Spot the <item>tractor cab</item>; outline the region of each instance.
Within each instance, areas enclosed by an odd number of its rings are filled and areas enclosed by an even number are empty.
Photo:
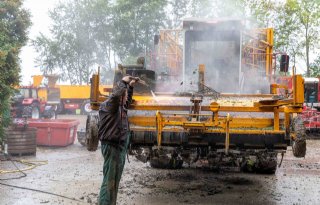
[[[12,106],[13,112],[15,117],[20,118],[24,117],[29,118],[37,119],[40,118],[41,106],[41,102],[38,97],[38,92],[37,88],[30,86],[24,86],[26,87],[21,87],[17,89],[12,99]]]
[[[59,94],[59,89],[54,87],[55,82],[59,78],[56,76],[46,76],[48,79],[48,85],[45,86],[41,85],[44,76],[38,75],[33,76],[33,84],[28,86],[22,86],[17,89],[12,99],[12,105],[13,115],[17,118],[28,118],[39,119],[40,117],[49,118],[56,118],[56,114],[60,100]]]

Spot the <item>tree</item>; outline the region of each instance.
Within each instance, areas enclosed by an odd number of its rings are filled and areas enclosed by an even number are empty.
[[[298,6],[296,0],[287,0],[284,5],[279,5],[275,7],[277,13],[277,17],[275,20],[275,39],[274,43],[275,47],[278,51],[284,51],[291,56],[290,61],[292,61],[294,66],[296,64],[296,60],[297,56],[302,56],[302,44],[297,38],[300,34],[300,28],[297,17],[297,10]]]
[[[315,60],[314,62],[310,64],[310,77],[320,77],[320,54]]]
[[[167,27],[169,28],[173,28],[173,29],[181,27],[182,20],[183,18],[188,16],[188,6],[189,0],[172,0],[168,1],[168,6],[169,6],[167,15],[168,17],[168,23]]]
[[[319,36],[320,34],[320,1],[318,0],[296,0],[299,6],[298,5],[297,11],[297,15],[303,34],[304,40],[302,40],[302,43],[305,50],[304,56],[306,64],[307,70],[307,76],[310,76],[310,51],[315,48],[315,45],[317,45],[319,40],[320,40]]]
[[[222,0],[224,1],[218,0],[214,0],[213,3],[214,7],[211,12],[212,13],[216,15],[211,15],[214,17],[221,18],[234,18],[245,19],[246,17],[246,8],[247,4],[243,1],[245,0],[236,0],[238,1],[232,0]]]
[[[110,7],[108,1],[102,0],[80,0],[76,1],[61,2],[54,10],[50,12],[50,18],[54,21],[51,30],[52,38],[47,37],[42,34],[33,41],[33,45],[38,53],[37,63],[41,67],[44,74],[59,72],[62,80],[69,80],[71,84],[81,84],[89,82],[89,78],[98,65],[101,65],[105,68],[111,68],[110,58],[111,54],[111,39],[109,25],[112,29],[111,22]]]
[[[22,9],[22,0],[4,0],[0,2],[0,69],[1,73],[0,78],[0,141],[3,136],[3,128],[9,125],[10,117],[10,96],[12,95],[14,88],[19,82],[19,74],[20,70],[19,63],[19,57],[18,57],[21,47],[26,44],[27,38],[27,30],[31,23],[29,14],[26,10]]]
[[[277,5],[277,1],[275,0],[269,0],[265,1],[257,0],[243,0],[243,3],[245,7],[247,16],[252,22],[256,23],[258,27],[263,27],[265,28],[274,26],[273,21],[275,18],[276,20],[276,14],[275,9]]]
[[[167,18],[166,17],[164,9],[168,2],[161,0],[152,0],[148,1],[138,0],[118,0],[114,7],[114,13],[113,22],[115,27],[114,40],[115,51],[118,55],[121,61],[125,61],[126,57],[132,56],[136,57],[142,53],[145,53],[146,50],[152,46],[154,36],[158,31],[161,27],[164,27],[164,23]]]
[[[191,16],[192,17],[205,18],[209,18],[216,17],[215,12],[214,12],[216,8],[215,9],[214,4],[212,1],[208,0],[191,0],[188,6],[188,12]]]
[[[319,40],[320,24],[320,0],[287,0],[284,2],[277,2],[273,0],[264,1],[254,0],[244,0],[251,16],[256,18],[259,26],[268,27],[275,27],[275,41],[274,48],[281,51],[284,51],[291,55],[291,60],[295,64],[297,57],[303,57],[306,63],[308,77],[310,74],[309,68],[310,66],[310,54],[318,44]]]
[[[124,61],[129,56],[137,56],[151,47],[153,40],[153,36],[157,33],[159,28],[164,25],[164,19],[166,19],[164,8],[166,1],[158,0],[147,1],[137,0],[132,1],[124,0],[113,1],[97,0],[80,0],[78,1],[72,1],[62,2],[52,11],[50,16],[53,21],[53,25],[51,28],[51,38],[43,35],[38,36],[33,42],[34,47],[39,54],[37,62],[44,73],[52,73],[56,72],[63,73],[61,76],[62,80],[68,80],[73,84],[77,84],[88,83],[89,77],[99,64],[105,73],[110,73],[112,66],[112,58]]]

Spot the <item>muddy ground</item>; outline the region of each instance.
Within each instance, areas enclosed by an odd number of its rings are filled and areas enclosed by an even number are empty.
[[[163,170],[153,169],[147,164],[137,161],[134,157],[130,157],[130,163],[126,163],[120,186],[118,197],[118,204],[128,205],[153,204],[157,205],[166,204],[273,204],[320,204],[320,140],[310,139],[307,143],[307,156],[303,159],[293,158],[291,148],[286,153],[281,167],[277,170],[275,175],[248,174],[233,172],[218,173],[206,170],[186,167],[180,170]],[[25,172],[26,176],[21,178],[22,173],[0,174],[0,204],[19,204],[23,205],[36,204],[96,204],[100,185],[102,178],[102,157],[99,151],[89,152],[76,141],[73,145],[61,148],[38,147],[36,156],[15,157],[14,159],[22,159],[36,161],[47,161],[46,165],[39,166],[31,170]],[[0,161],[0,170],[16,169],[11,161]],[[59,116],[65,118],[78,118],[81,122],[80,128],[84,126],[85,116]],[[15,163],[21,168],[26,166]]]

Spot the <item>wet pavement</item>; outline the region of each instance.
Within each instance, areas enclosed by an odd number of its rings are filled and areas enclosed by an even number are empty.
[[[216,173],[208,170],[185,167],[180,170],[167,170],[153,169],[147,164],[137,161],[134,157],[130,157],[130,163],[126,163],[118,194],[118,204],[136,205],[145,204],[223,204],[320,204],[320,139],[309,139],[307,143],[307,154],[305,158],[298,159],[293,157],[290,147],[286,153],[281,167],[277,169],[276,174],[272,175],[251,174],[232,172],[226,172]],[[19,178],[23,173],[0,174],[0,204],[19,204],[23,205],[30,204],[97,204],[97,200],[100,184],[102,180],[102,157],[100,151],[89,152],[77,142],[73,145],[60,148],[38,147],[36,156],[15,157],[14,159],[22,159],[36,161],[44,161],[48,163],[24,172],[27,176]],[[0,161],[0,170],[16,169],[11,161]],[[81,126],[84,126],[85,116],[68,116],[81,119]],[[26,166],[16,163],[21,170]]]

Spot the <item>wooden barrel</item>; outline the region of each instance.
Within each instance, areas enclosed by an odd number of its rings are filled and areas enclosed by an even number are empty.
[[[6,130],[5,139],[5,144],[7,144],[7,148],[8,154],[15,155],[19,155],[36,154],[36,133],[37,129],[35,128],[18,129],[12,128],[10,128]]]

